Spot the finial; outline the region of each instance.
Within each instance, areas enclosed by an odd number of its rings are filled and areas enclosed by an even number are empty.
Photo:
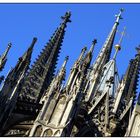
[[[37,37],[34,37],[32,43],[34,43],[35,44],[37,40]]]
[[[120,24],[119,23],[119,19],[123,19],[121,15],[124,10],[125,9],[121,8],[119,14],[114,16],[116,17],[116,23]]]
[[[82,48],[80,56],[78,60],[79,62],[81,60],[87,49],[86,45],[84,48]]]
[[[69,56],[66,56],[64,62],[62,66],[64,68],[66,65],[69,58]]]
[[[82,48],[81,52],[84,52],[84,54],[87,49],[86,45],[84,48]]]
[[[9,44],[8,42],[8,48],[10,49],[12,45],[11,41]]]
[[[30,46],[28,49],[28,51],[32,51],[32,50],[34,46],[37,41],[37,39],[38,38],[34,37]]]
[[[6,50],[2,56],[2,59],[5,59],[7,54],[8,54],[9,51],[12,45],[12,43],[8,43],[8,46]]]
[[[121,51],[121,45],[123,38],[125,35],[126,27],[123,28],[125,29],[121,32],[121,36],[119,41],[118,44],[115,45],[116,52],[115,53],[113,59],[116,59],[117,54],[120,49]]]
[[[33,47],[37,41],[37,39],[38,38],[34,37],[31,44],[31,47]]]
[[[92,43],[95,45],[97,43],[97,39],[94,39]]]
[[[70,18],[71,16],[71,12],[69,11],[67,11],[64,16],[60,17],[63,19],[64,23],[69,22],[71,22]]]
[[[91,54],[93,52],[96,42],[97,44],[97,39],[94,39],[92,42],[92,44],[90,50]]]

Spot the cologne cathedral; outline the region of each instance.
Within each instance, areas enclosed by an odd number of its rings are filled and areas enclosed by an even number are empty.
[[[118,42],[115,46],[114,41],[118,26],[119,26],[123,10],[122,8],[116,16],[116,17],[110,32],[93,64],[91,63],[93,54],[97,41],[96,39],[93,40],[89,50],[85,47],[84,47],[72,67],[69,75],[66,81],[66,67],[69,57],[67,56],[58,72],[56,74],[55,70],[66,30],[67,25],[69,25],[71,21],[71,13],[67,12],[61,17],[62,21],[42,50],[34,62],[30,67],[31,58],[34,46],[38,38],[33,38],[33,39],[28,49],[19,59],[16,65],[9,72],[6,77],[0,75],[0,82],[1,86],[0,93],[0,136],[3,137],[76,137],[117,137],[140,136],[140,96],[137,90],[140,71],[140,47],[136,47],[136,54],[130,61],[125,73],[120,80],[116,64],[116,57],[121,48],[121,44],[125,33],[125,28]],[[10,42],[4,53],[0,57],[0,71],[3,70],[7,60],[7,55],[12,45]],[[111,53],[114,46],[116,51],[113,57],[111,59]]]

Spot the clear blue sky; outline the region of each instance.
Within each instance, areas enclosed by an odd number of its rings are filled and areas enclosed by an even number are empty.
[[[93,62],[102,46],[114,23],[115,19],[114,15],[118,13],[120,8],[126,9],[122,15],[123,17],[117,30],[122,31],[124,26],[126,26],[127,35],[124,39],[122,43],[122,49],[119,53],[117,57],[117,63],[118,69],[120,76],[125,73],[127,67],[130,59],[134,58],[136,52],[134,48],[140,44],[140,21],[139,17],[140,13],[140,4],[0,4],[0,55],[6,49],[8,42],[12,42],[13,45],[8,55],[8,61],[6,64],[5,68],[1,74],[5,75],[9,71],[10,67],[14,67],[18,59],[25,51],[29,46],[31,42],[33,37],[37,37],[38,40],[34,48],[33,56],[31,61],[33,62],[57,27],[61,21],[60,16],[64,15],[67,10],[72,12],[71,18],[72,22],[68,24],[61,52],[58,63],[57,69],[59,69],[66,55],[69,55],[69,61],[67,67],[67,75],[68,75],[73,64],[79,55],[82,48],[86,45],[89,49],[94,38],[97,38],[98,42],[95,49],[94,53]],[[117,43],[120,36],[118,32],[114,43]],[[114,47],[113,49],[112,56],[114,53]]]

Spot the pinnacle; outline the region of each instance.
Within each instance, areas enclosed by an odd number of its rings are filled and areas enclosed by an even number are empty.
[[[95,44],[97,43],[97,39],[94,39],[92,43]]]
[[[69,11],[67,11],[64,16],[60,17],[64,20],[64,23],[71,22],[70,18],[71,16],[71,12]]]

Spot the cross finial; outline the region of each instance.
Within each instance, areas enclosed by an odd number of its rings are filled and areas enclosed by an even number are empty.
[[[70,18],[71,16],[71,12],[69,11],[67,11],[64,16],[61,17],[64,22],[64,23],[71,22]]]
[[[117,15],[115,15],[116,19],[116,23],[120,24],[119,23],[119,20],[122,19],[123,19],[121,15],[124,10],[125,9],[121,8],[119,14]]]

